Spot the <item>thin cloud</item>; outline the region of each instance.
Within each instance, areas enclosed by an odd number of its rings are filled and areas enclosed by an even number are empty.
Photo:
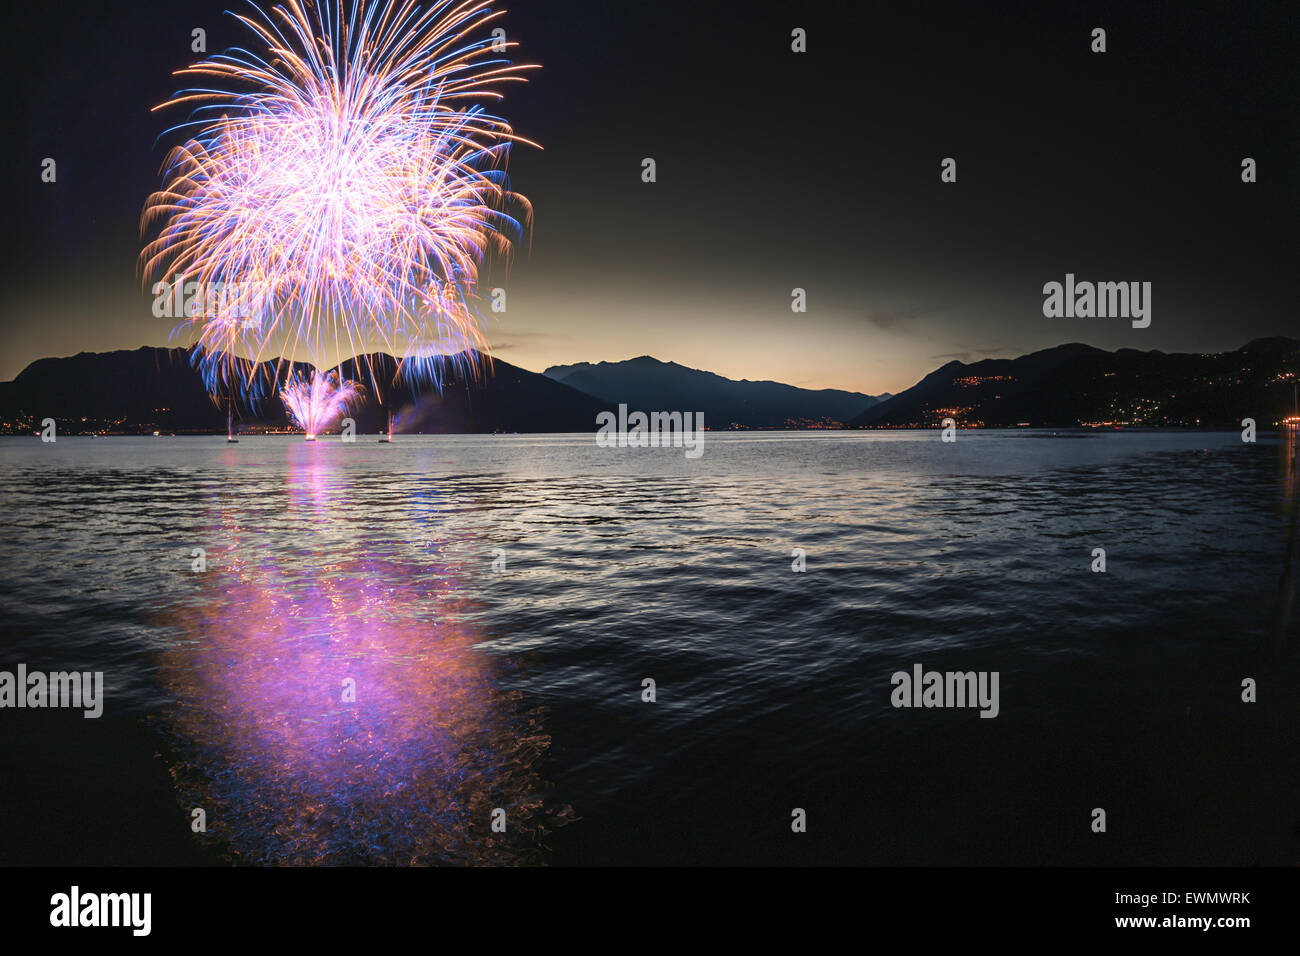
[[[899,309],[873,308],[867,310],[865,317],[868,322],[880,329],[887,330],[894,328],[901,324],[909,323],[915,320],[937,314],[938,310],[931,308],[924,308],[916,307]]]

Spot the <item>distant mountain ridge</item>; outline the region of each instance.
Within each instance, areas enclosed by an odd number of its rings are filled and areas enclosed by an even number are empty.
[[[29,435],[46,416],[57,420],[61,431],[167,431],[218,432],[226,429],[226,409],[210,397],[185,348],[146,348],[36,360],[10,382],[0,383],[0,431]],[[486,374],[467,381],[450,359],[444,363],[444,384],[440,393],[428,387],[417,391],[402,384],[391,386],[398,364],[391,356],[376,353],[368,358],[385,390],[383,404],[369,391],[351,414],[361,432],[385,429],[390,408],[400,431],[435,433],[590,431],[606,404],[563,384],[505,362],[480,356]],[[236,428],[283,428],[289,424],[280,400],[273,395],[254,406],[241,402],[235,405]],[[364,382],[369,378],[358,359],[351,359],[339,366],[343,377]],[[268,382],[273,380],[271,361],[259,367]],[[311,369],[305,363],[294,363],[299,373]]]
[[[845,422],[852,427],[934,427],[950,416],[963,427],[1189,426],[1231,427],[1250,416],[1264,429],[1293,413],[1293,390],[1300,379],[1300,340],[1277,337],[1255,340],[1233,352],[1189,354],[1122,349],[1113,353],[1075,342],[1015,358],[947,363],[898,395],[881,397],[836,390],[808,390],[772,382],[741,382],[647,357],[622,362],[555,366],[540,375],[494,358],[487,373],[467,379],[448,358],[442,391],[391,386],[398,364],[387,354],[367,357],[384,388],[383,402],[368,393],[351,414],[361,432],[382,431],[392,410],[399,433],[593,432],[598,414],[623,402],[634,410],[704,412],[706,427],[824,427],[830,422]],[[185,348],[144,348],[35,360],[11,382],[0,382],[0,433],[31,435],[44,417],[55,418],[61,432],[219,432],[225,429],[226,409],[210,397]],[[236,429],[284,428],[289,425],[279,399],[273,396],[254,407],[241,402],[235,405]],[[339,367],[344,378],[365,381],[364,356]],[[272,362],[261,367],[269,382]]]
[[[835,389],[812,390],[770,381],[732,380],[719,375],[646,356],[617,362],[583,363],[549,367],[541,374],[613,404],[626,403],[632,410],[702,412],[706,426],[719,429],[734,425],[755,428],[802,427],[847,422],[880,401],[878,397]]]
[[[1127,349],[1109,352],[1079,343],[1058,346],[1011,359],[988,359],[973,363],[951,362],[932,372],[914,386],[865,411],[850,423],[855,427],[933,427],[949,416],[963,427],[1187,426],[1232,427],[1245,417],[1255,418],[1260,428],[1273,425],[1292,412],[1293,386],[1300,375],[1300,341],[1280,336],[1255,340],[1233,352],[1189,354]]]

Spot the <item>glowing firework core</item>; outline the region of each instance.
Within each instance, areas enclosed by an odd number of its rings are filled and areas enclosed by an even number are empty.
[[[313,371],[310,382],[292,376],[281,389],[281,397],[286,409],[296,424],[305,430],[307,440],[314,440],[316,435],[328,428],[360,397],[360,391],[356,383],[345,381],[340,382],[336,374]]]

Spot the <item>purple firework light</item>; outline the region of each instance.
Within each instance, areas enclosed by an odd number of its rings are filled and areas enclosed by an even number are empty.
[[[315,440],[316,436],[328,428],[350,408],[361,396],[361,390],[357,383],[350,381],[341,381],[337,373],[313,370],[309,379],[293,374],[280,389],[282,401],[295,423],[302,428],[308,441]]]
[[[237,19],[254,34],[255,44],[206,59],[178,73],[204,81],[162,105],[192,105],[191,139],[171,152],[164,166],[165,186],[147,201],[141,227],[161,226],[140,256],[145,275],[179,276],[189,283],[238,287],[239,313],[203,310],[180,325],[196,339],[196,360],[212,393],[235,384],[250,392],[260,362],[275,361],[277,382],[284,365],[302,359],[320,369],[358,355],[377,395],[383,387],[367,355],[377,349],[399,358],[398,376],[439,387],[448,368],[472,373],[488,347],[475,302],[480,267],[492,252],[508,257],[532,215],[527,200],[510,190],[504,168],[513,142],[530,143],[481,104],[501,100],[500,84],[524,81],[523,70],[502,55],[515,45],[494,34],[500,13],[481,0],[436,0],[424,8],[411,0],[289,0]]]

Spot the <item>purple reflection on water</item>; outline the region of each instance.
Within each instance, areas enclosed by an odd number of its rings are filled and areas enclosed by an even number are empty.
[[[331,512],[332,502],[348,490],[328,447],[289,458],[286,488],[288,510],[317,523],[287,550],[260,528],[245,527],[236,508],[223,509],[213,530],[208,572],[197,576],[198,600],[167,615],[180,640],[160,657],[160,679],[173,700],[163,720],[173,749],[171,770],[183,807],[205,809],[210,841],[239,861],[275,864],[385,864],[541,862],[543,834],[568,818],[568,810],[552,812],[542,804],[546,788],[533,768],[550,744],[537,716],[520,711],[519,695],[499,688],[502,661],[474,648],[484,637],[462,624],[457,569],[426,558],[420,567],[385,552]],[[491,832],[491,814],[497,806],[506,809],[506,833]]]

